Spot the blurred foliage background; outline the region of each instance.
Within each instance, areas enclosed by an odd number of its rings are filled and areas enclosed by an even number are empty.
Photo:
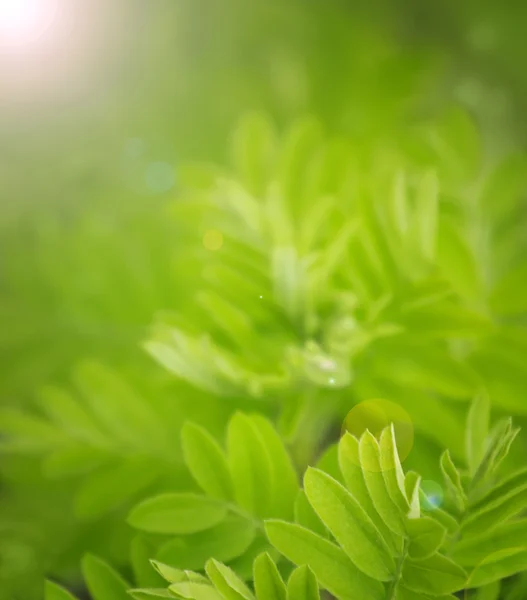
[[[185,376],[180,367],[164,370],[142,347],[156,321],[164,344],[170,326],[191,337],[194,331],[210,333],[219,348],[232,348],[208,317],[220,306],[210,298],[201,309],[195,295],[206,286],[217,290],[220,268],[243,273],[247,245],[228,245],[232,256],[211,259],[200,239],[206,229],[239,231],[248,225],[216,203],[205,168],[199,175],[185,169],[186,163],[215,164],[219,173],[250,188],[242,160],[251,152],[233,134],[241,117],[251,111],[264,112],[287,143],[302,146],[302,129],[294,130],[297,119],[315,118],[321,139],[352,147],[338,156],[366,180],[379,178],[378,194],[392,194],[380,165],[396,163],[411,173],[431,164],[440,171],[449,161],[427,146],[430,132],[451,138],[447,156],[465,179],[492,181],[496,192],[480,212],[463,209],[456,241],[471,229],[485,233],[474,272],[491,271],[502,285],[480,293],[462,271],[451,271],[464,248],[445,258],[458,299],[448,310],[462,322],[463,311],[476,309],[494,319],[494,329],[444,355],[424,336],[415,351],[415,337],[401,342],[380,341],[372,353],[358,356],[357,379],[344,376],[337,392],[311,373],[319,397],[301,400],[308,413],[298,451],[302,460],[314,437],[318,446],[331,437],[334,417],[342,418],[358,398],[380,393],[406,405],[421,433],[419,467],[430,468],[439,443],[457,444],[466,405],[452,400],[469,397],[474,391],[464,367],[481,376],[498,413],[527,414],[525,399],[525,255],[524,188],[527,174],[523,157],[527,128],[522,110],[527,93],[523,34],[527,8],[522,3],[481,1],[425,3],[414,0],[289,0],[258,2],[235,0],[80,1],[59,3],[56,23],[62,27],[60,44],[46,48],[0,49],[0,349],[2,353],[0,395],[5,432],[21,434],[22,454],[5,436],[0,473],[0,599],[39,598],[45,572],[76,586],[81,553],[93,550],[128,570],[130,534],[121,517],[128,497],[152,485],[185,489],[190,483],[181,462],[177,430],[188,417],[220,436],[233,409],[255,407],[281,419],[285,431],[290,431],[299,392],[289,372],[283,379],[282,348],[291,341],[306,364],[310,361],[306,337],[293,328],[283,339],[280,314],[259,318],[241,291],[239,306],[258,327],[235,352],[250,363],[252,353],[276,366],[275,380],[257,380],[271,402],[263,402],[251,387],[220,392],[207,386],[207,377]],[[106,396],[121,399],[122,405],[147,406],[166,427],[165,440],[147,464],[166,462],[157,482],[145,480],[135,490],[127,488],[128,453],[119,442],[118,416],[107,414],[106,471],[95,481],[78,471],[78,454],[53,458],[48,438],[59,435],[25,414],[64,414],[62,393],[99,400],[83,401],[100,409]],[[419,379],[433,390],[430,405],[443,429],[437,430],[427,414],[415,415],[422,399]],[[429,350],[428,372],[417,373],[395,360]],[[446,168],[441,173],[448,193],[470,194],[471,186]],[[327,256],[340,218],[354,216],[347,209],[335,215],[317,250]],[[433,279],[407,293],[414,299],[441,290]],[[338,283],[323,297],[321,313],[330,305],[341,306]],[[516,157],[492,180],[493,165],[510,151]],[[310,205],[310,196],[295,198],[298,220]],[[207,363],[207,356],[182,347],[197,365]],[[461,106],[470,117],[449,116],[451,105]],[[300,157],[300,186],[310,176]],[[203,267],[213,262],[219,270],[204,277]],[[116,472],[122,475],[124,494],[117,493]],[[219,278],[220,296],[233,282]],[[309,413],[309,406],[332,407]],[[446,364],[454,355],[464,360]]]

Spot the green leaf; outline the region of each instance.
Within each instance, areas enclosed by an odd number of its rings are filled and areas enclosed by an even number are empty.
[[[43,419],[22,411],[10,408],[0,408],[0,430],[8,439],[12,438],[17,450],[33,452],[44,452],[54,448],[63,446],[64,442],[69,441],[62,432]]]
[[[418,185],[416,196],[416,205],[414,219],[417,226],[417,231],[418,247],[422,256],[429,262],[435,260],[436,248],[438,209],[438,203],[439,189],[437,175],[433,172],[427,172],[421,179]]]
[[[314,574],[308,566],[303,565],[293,571],[288,581],[287,588],[287,600],[320,600],[320,597],[317,580]]]
[[[466,496],[461,481],[461,475],[451,459],[449,451],[447,449],[441,456],[440,463],[440,467],[447,487],[459,511],[461,512],[465,509],[466,501]]]
[[[254,560],[263,552],[268,552],[273,559],[278,560],[279,554],[276,549],[272,548],[264,532],[262,532],[257,534],[251,545],[244,554],[230,562],[229,565],[244,581],[248,581],[252,579],[253,575]]]
[[[385,523],[375,508],[366,485],[360,465],[359,448],[359,441],[348,432],[346,432],[342,437],[338,446],[338,459],[340,468],[347,488],[353,495],[362,508],[368,515],[392,550],[392,555],[397,552],[399,545],[394,541],[392,532]],[[402,547],[402,538],[400,538],[400,547]]]
[[[174,598],[174,595],[170,593],[169,589],[161,588],[147,588],[143,589],[133,589],[128,591],[129,595],[136,600],[149,600],[152,598]]]
[[[464,587],[467,579],[466,573],[454,562],[447,558],[439,554],[435,554],[425,559],[416,561],[410,559],[404,562],[402,573],[402,578],[404,585],[413,591],[426,594],[436,595],[449,594],[458,591]]]
[[[502,523],[490,531],[480,531],[477,535],[465,537],[457,542],[452,553],[452,558],[456,560],[461,566],[477,566],[488,556],[499,550],[523,547],[527,538],[527,519],[520,519]]]
[[[493,582],[478,589],[476,593],[475,600],[499,600],[500,590],[500,582]]]
[[[43,410],[53,422],[74,437],[78,439],[95,445],[100,444],[104,446],[107,441],[106,437],[101,429],[95,420],[72,395],[59,388],[49,387],[43,387],[39,393],[39,403]]]
[[[296,472],[290,456],[277,432],[271,423],[265,418],[256,414],[251,416],[252,421],[257,429],[269,455],[272,472],[272,478],[269,483],[271,486],[271,496],[273,500],[272,504],[268,512],[268,516],[279,518],[289,518],[293,516],[293,510],[294,502],[299,486]]]
[[[248,549],[255,537],[255,525],[247,519],[233,515],[211,528],[200,532],[173,539],[162,545],[157,552],[157,559],[164,563],[173,565],[181,569],[200,570],[211,557],[226,563],[240,556]]]
[[[405,477],[405,486],[406,496],[409,501],[410,508],[407,516],[410,519],[415,519],[419,518],[421,513],[420,500],[420,487],[421,479],[419,475],[413,471],[409,471]],[[453,529],[457,530],[457,522]]]
[[[273,469],[271,460],[260,431],[251,418],[240,413],[236,413],[231,419],[228,426],[227,437],[228,458],[233,479],[236,499],[239,505],[252,514],[259,516],[267,516],[272,499],[270,493]]]
[[[393,600],[456,600],[456,597],[451,595],[443,595],[439,596],[435,595],[427,595],[420,593],[416,593],[416,592],[405,587],[404,582],[397,586]]]
[[[463,522],[461,530],[464,536],[475,535],[482,531],[486,531],[498,525],[502,522],[523,512],[527,503],[527,486],[522,486],[488,504],[486,504],[480,509],[474,512]]]
[[[409,539],[408,553],[410,557],[417,560],[428,558],[433,554],[439,550],[445,538],[446,532],[445,528],[432,518],[426,517],[415,519],[408,519],[406,526]]]
[[[472,484],[473,488],[485,481],[497,468],[501,462],[508,453],[509,449],[517,434],[518,430],[513,429],[512,423],[512,419],[508,418],[497,423],[490,433],[485,453],[473,477]]]
[[[102,560],[92,555],[87,555],[83,558],[82,565],[82,570],[85,581],[93,600],[130,600],[127,591],[130,587],[124,579]]]
[[[440,524],[446,529],[448,533],[453,534],[458,533],[459,529],[459,524],[457,520],[453,517],[449,513],[442,509],[434,506],[432,511],[429,516],[435,520]],[[426,511],[426,507],[429,502],[426,498],[426,496],[422,490],[420,490],[420,501]]]
[[[199,600],[224,600],[224,597],[217,592],[209,583],[193,581],[185,581],[176,583],[169,586],[169,590],[174,597],[181,598]]]
[[[160,574],[153,569],[150,561],[151,557],[155,555],[156,548],[156,544],[146,536],[140,534],[135,536],[131,543],[130,557],[134,575],[134,583],[139,586],[146,588],[156,588],[162,586],[164,582]]]
[[[45,600],[76,600],[76,598],[66,590],[62,587],[50,581],[45,581]]]
[[[105,467],[87,476],[80,487],[75,500],[76,513],[83,518],[93,518],[98,517],[134,499],[137,494],[149,486],[161,475],[162,466],[150,457],[139,456],[126,459],[120,464]]]
[[[311,504],[320,518],[328,528],[344,551],[354,564],[365,574],[380,581],[388,581],[395,571],[395,562],[390,553],[389,548],[372,522],[352,495],[342,486],[328,475],[316,469],[308,468],[304,480],[304,489]]]
[[[79,366],[75,372],[75,382],[91,409],[107,432],[119,440],[136,448],[143,445],[147,448],[165,450],[164,429],[149,404],[119,377],[109,369],[97,363],[87,362]]]
[[[389,495],[383,475],[380,460],[380,452],[378,443],[374,436],[367,430],[362,436],[359,443],[359,451],[360,461],[365,482],[375,508],[388,527],[397,535],[404,536],[404,529],[402,516],[398,508]]]
[[[194,581],[200,583],[208,583],[207,578],[199,574],[180,570],[155,560],[150,560],[153,567],[163,579],[170,583],[177,583],[189,581]]]
[[[396,506],[404,513],[409,512],[410,506],[406,496],[405,483],[405,478],[397,450],[394,423],[382,431],[380,442],[380,463],[384,480],[389,494]]]
[[[306,285],[305,269],[297,254],[296,249],[292,246],[284,246],[286,245],[273,248],[271,259],[272,265],[273,295],[276,302],[295,325],[300,326],[302,321],[301,318],[303,313]]]
[[[158,533],[184,535],[206,530],[216,525],[226,517],[227,511],[226,507],[214,499],[190,493],[167,493],[147,499],[136,506],[129,515],[128,522],[135,528],[152,533]]]
[[[509,476],[501,481],[481,497],[471,503],[472,512],[485,508],[487,506],[493,506],[512,494],[521,493],[527,489],[527,466],[513,473]]]
[[[483,394],[477,397],[471,405],[468,415],[466,433],[466,452],[468,465],[470,474],[474,475],[485,454],[486,440],[489,432],[490,412],[490,403],[489,398]]]
[[[205,566],[206,572],[210,579],[223,597],[227,600],[255,600],[254,595],[242,580],[238,578],[236,574],[228,567],[211,558]]]
[[[233,484],[226,457],[224,452],[211,435],[203,428],[191,423],[186,423],[183,427],[181,432],[182,444],[185,461],[193,478],[208,496],[228,500],[233,499]]]
[[[275,563],[271,558],[268,553],[263,553],[256,558],[254,565],[254,584],[256,595],[259,600],[286,600],[286,587],[278,570]]]
[[[488,556],[471,572],[468,583],[469,587],[477,587],[489,584],[493,582],[502,580],[515,574],[527,570],[527,546],[524,547],[501,550],[493,553]]]
[[[196,296],[196,302],[216,327],[240,349],[246,349],[251,339],[251,322],[247,314],[225,299],[220,295],[213,291],[201,291]]]
[[[515,579],[514,583],[508,591],[505,600],[524,600],[527,596],[527,571],[520,575]]]
[[[297,565],[308,565],[325,589],[342,600],[352,600],[357,597],[362,598],[371,598],[371,600],[384,600],[384,589],[381,583],[366,576],[356,567],[339,547],[325,539],[300,526],[276,520],[266,521],[266,532],[271,543],[287,558]]]
[[[388,194],[386,210],[392,224],[393,229],[396,233],[399,240],[405,236],[408,230],[410,221],[410,204],[407,191],[407,182],[404,172],[398,171],[395,175],[393,182],[393,192]]]
[[[303,489],[300,489],[295,501],[294,514],[294,518],[296,523],[314,532],[323,537],[328,537],[329,533],[325,526],[320,519],[309,502]]]
[[[107,451],[82,444],[72,444],[51,452],[44,460],[44,469],[46,476],[55,479],[77,475],[83,475],[103,466],[108,461],[109,455]]]
[[[481,277],[477,263],[473,253],[462,233],[449,223],[443,222],[439,230],[437,257],[438,263],[444,276],[460,296],[470,301],[477,302],[483,297],[483,291]]]

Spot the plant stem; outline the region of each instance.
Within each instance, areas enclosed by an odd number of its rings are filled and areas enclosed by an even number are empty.
[[[395,600],[398,585],[401,578],[404,561],[406,560],[408,551],[408,541],[405,539],[402,551],[398,561],[395,575],[388,588],[387,593],[386,600]]]

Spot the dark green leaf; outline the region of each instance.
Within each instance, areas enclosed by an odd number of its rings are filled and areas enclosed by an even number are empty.
[[[50,581],[46,581],[45,586],[45,600],[75,600],[77,599],[66,590],[62,587]]]

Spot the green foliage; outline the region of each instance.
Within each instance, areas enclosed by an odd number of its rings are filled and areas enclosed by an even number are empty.
[[[436,506],[426,495],[426,488],[413,472],[404,473],[398,455],[393,426],[383,430],[378,440],[367,431],[358,439],[345,432],[338,445],[338,460],[343,484],[318,468],[309,467],[304,476],[304,490],[297,494],[295,523],[275,518],[265,518],[265,531],[273,548],[298,567],[292,571],[281,559],[278,565],[267,552],[257,553],[251,571],[240,578],[233,569],[204,553],[201,564],[188,571],[182,563],[172,566],[154,560],[153,567],[169,584],[168,591],[161,587],[134,590],[130,593],[136,598],[163,597],[238,600],[319,598],[318,585],[338,599],[377,598],[381,600],[428,598],[455,598],[452,594],[473,588],[479,599],[498,598],[501,581],[526,569],[520,541],[525,534],[522,522],[514,517],[524,510],[525,503],[508,504],[510,499],[524,492],[524,473],[495,480],[499,464],[515,433],[508,420],[505,425],[497,424],[486,437],[468,426],[466,438],[477,436],[484,440],[483,453],[473,476],[459,472],[446,453],[441,460],[446,481],[460,481],[465,507],[461,515],[455,500],[457,485],[450,488],[445,507]],[[187,515],[172,515],[167,513],[163,516],[169,529],[192,521]],[[485,528],[477,527],[475,538],[470,532],[470,522],[486,518]],[[507,586],[513,598],[524,583],[517,578],[515,586]],[[217,553],[221,553],[222,544],[229,546],[227,529],[223,538],[218,540]],[[253,432],[251,420],[246,416],[242,427]],[[212,457],[224,451],[212,445]],[[251,467],[260,474],[260,463]],[[215,498],[213,502],[222,503],[227,499]],[[195,425],[186,430],[196,433]],[[246,583],[246,579],[253,581],[252,588]],[[467,438],[467,446],[476,442]]]
[[[302,436],[310,436],[312,448],[348,403],[370,397],[390,397],[408,410],[420,434],[442,445],[445,430],[453,457],[463,457],[463,437],[454,406],[441,400],[469,401],[476,394],[488,390],[497,406],[523,414],[523,404],[515,401],[525,380],[512,354],[500,351],[500,362],[510,376],[506,381],[485,363],[514,338],[519,350],[525,343],[523,331],[505,322],[502,308],[491,299],[512,266],[511,254],[502,254],[503,240],[516,236],[509,216],[521,209],[522,188],[511,186],[509,209],[497,216],[494,201],[497,177],[510,161],[488,168],[482,157],[483,151],[472,121],[462,112],[454,109],[442,118],[419,127],[377,151],[325,136],[314,119],[299,121],[280,139],[267,119],[258,114],[245,118],[233,137],[233,166],[229,171],[196,167],[181,171],[181,196],[173,206],[179,222],[200,223],[194,249],[202,266],[201,283],[196,293],[196,327],[181,314],[161,315],[145,348],[170,372],[205,391],[223,397],[264,398],[279,405],[284,432],[300,449]],[[223,246],[212,250],[202,247],[202,235],[211,230],[222,236]],[[518,237],[509,247],[519,251],[524,245]],[[519,178],[520,167],[511,167]]]
[[[324,587],[338,598],[368,597],[381,599],[444,596],[465,588],[467,574],[441,551],[446,531],[438,521],[420,513],[415,488],[406,489],[404,475],[397,456],[393,429],[385,429],[379,442],[367,431],[359,440],[346,433],[339,446],[339,461],[346,483],[346,488],[328,475],[316,469],[309,469],[304,478],[304,486],[309,502],[334,539],[328,540],[302,526],[281,521],[268,521],[266,529],[270,540],[285,556],[297,564],[308,564]],[[382,521],[381,530],[376,526]]]
[[[130,594],[139,600],[158,597],[183,598],[198,600],[320,600],[318,584],[311,570],[306,565],[293,570],[285,582],[275,563],[268,553],[260,553],[254,561],[252,578],[254,591],[228,567],[212,558],[205,565],[206,576],[190,571],[180,571],[159,563],[153,564],[170,584],[167,591],[163,588],[130,590]]]
[[[123,159],[126,181],[139,187],[124,194],[118,158],[106,156],[104,192],[90,179],[71,186],[61,178],[77,171],[68,165],[48,172],[57,155],[45,135],[49,162],[13,169],[11,156],[0,177],[16,207],[20,196],[10,184],[18,178],[32,180],[25,193],[45,205],[2,231],[1,349],[4,355],[0,414],[2,498],[0,509],[0,594],[10,600],[19,582],[36,588],[44,571],[58,581],[77,582],[76,558],[87,550],[111,560],[145,590],[133,592],[138,597],[317,599],[319,585],[331,584],[341,597],[438,598],[467,586],[469,598],[521,600],[526,594],[525,571],[525,439],[521,436],[508,460],[504,460],[518,431],[503,415],[512,414],[516,424],[526,417],[525,244],[525,156],[520,152],[504,158],[462,110],[448,110],[431,119],[407,119],[409,107],[426,103],[423,75],[436,75],[434,61],[393,47],[387,31],[373,31],[359,10],[344,2],[306,3],[293,0],[249,9],[237,2],[194,4],[172,19],[184,33],[173,45],[177,60],[163,59],[167,76],[148,75],[149,96],[163,98],[175,119],[159,110],[159,128],[176,143],[181,156],[211,156],[222,165],[232,118],[250,104],[271,110],[284,135],[261,113],[247,115],[232,133],[230,166],[176,165],[177,194],[144,197],[146,169],[153,156]],[[430,480],[402,470],[388,429],[378,441],[365,433],[358,444],[348,435],[332,446],[347,410],[368,398],[389,398],[407,410],[415,427],[415,446],[406,464]],[[106,563],[89,556],[83,563],[84,577],[95,600],[121,600],[127,585]],[[148,567],[149,557],[175,565],[173,590],[162,589],[159,572]],[[56,212],[47,210],[45,192],[69,201]],[[69,593],[49,582],[46,597],[63,600]],[[136,346],[147,337],[144,347],[164,369],[146,361]],[[277,549],[300,564],[288,580],[290,566]],[[296,472],[317,463],[305,473],[303,490],[299,490]],[[264,522],[278,539],[274,549],[265,535]],[[231,414],[223,449],[218,440]],[[165,12],[156,16],[156,43]],[[226,25],[221,36],[211,35],[220,21]],[[7,585],[14,564],[18,581]],[[460,423],[469,409],[467,434]],[[204,35],[200,24],[210,21],[211,31]],[[133,58],[134,72],[147,62]],[[256,32],[266,43],[257,50]],[[168,72],[178,80],[171,91]]]
[[[133,508],[127,519],[132,526],[147,534],[162,534],[155,541],[157,559],[181,569],[200,570],[210,557],[237,567],[244,576],[248,574],[247,567],[258,553],[268,547],[263,531],[263,520],[271,517],[292,518],[298,487],[297,477],[290,458],[279,436],[269,421],[257,414],[251,415],[236,413],[228,423],[226,438],[226,451],[200,426],[188,423],[183,427],[182,438],[185,460],[191,475],[202,490],[202,494],[172,493],[146,499]]]
[[[156,482],[169,467],[173,469],[175,450],[169,436],[169,424],[164,424],[156,406],[131,387],[119,373],[95,363],[84,363],[77,369],[74,377],[75,387],[71,392],[65,389],[48,387],[41,391],[39,401],[40,415],[7,408],[2,410],[1,429],[7,437],[5,447],[23,453],[38,453],[45,457],[44,470],[51,478],[61,478],[82,475],[82,481],[75,500],[76,512],[80,517],[94,519],[121,506]]]

